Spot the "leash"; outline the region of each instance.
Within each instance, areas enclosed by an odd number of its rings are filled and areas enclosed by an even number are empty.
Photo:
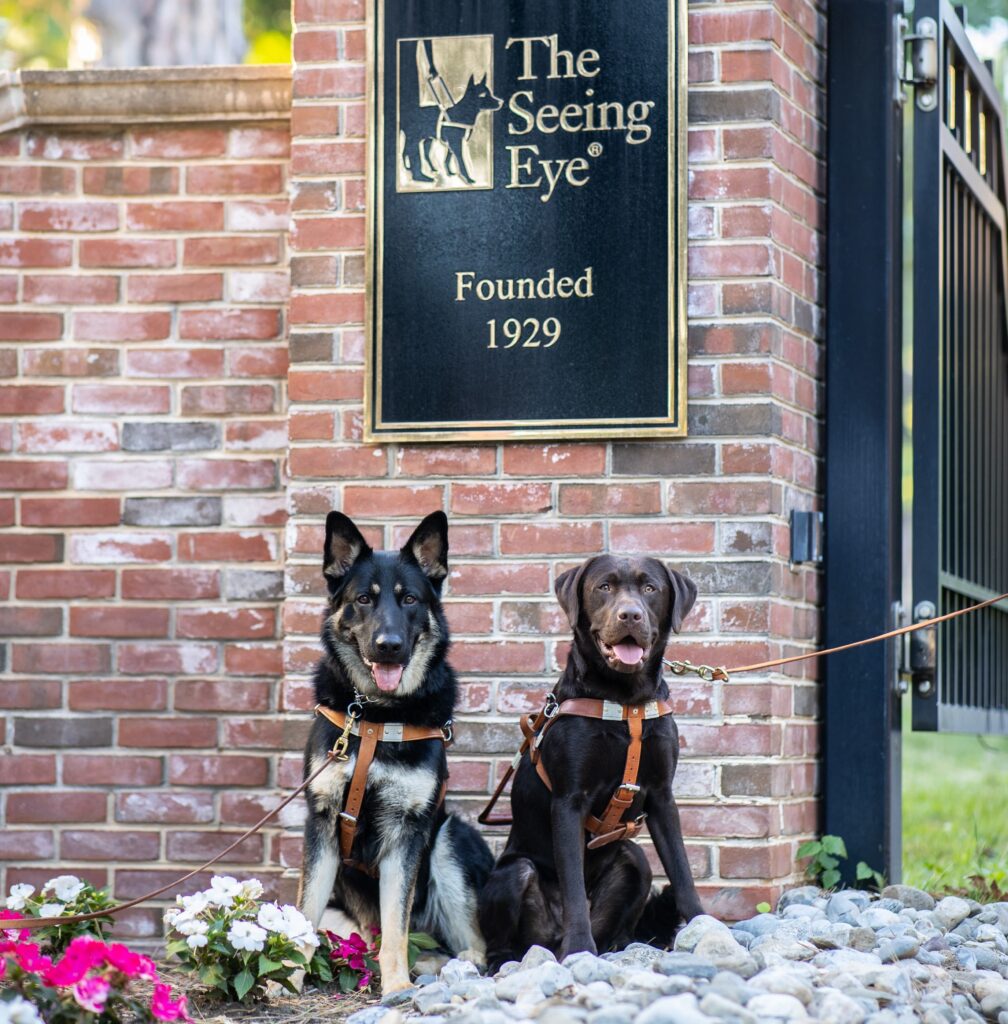
[[[908,634],[1008,600],[1008,592],[974,605],[892,630],[869,638],[829,648],[729,669],[723,666],[695,665],[687,660],[662,660],[674,675],[695,674],[705,681],[730,681],[731,675],[748,673],[819,657],[825,656]],[[520,726],[525,738],[478,818],[480,825],[511,825],[514,819],[509,816],[491,817],[491,813],[517,769],[525,752],[534,751],[530,755],[542,780],[551,789],[548,777],[535,756],[549,725],[564,705],[558,705],[555,695],[549,693],[543,710],[520,720]],[[611,804],[603,814],[604,818],[611,808]]]

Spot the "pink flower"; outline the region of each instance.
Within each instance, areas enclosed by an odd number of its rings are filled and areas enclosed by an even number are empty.
[[[362,974],[358,983],[358,989],[363,990],[369,987],[372,979],[372,972],[365,969]]]
[[[4,938],[0,940],[0,954],[10,951],[14,946],[27,940],[31,932],[27,929],[7,929],[0,932]],[[7,920],[23,920],[23,915],[13,910],[3,909],[0,913],[0,921]]]
[[[106,946],[104,953],[104,961],[118,971],[130,978],[141,978],[152,980],[156,975],[156,968],[153,962],[147,957],[129,950],[126,946],[120,943],[111,943]]]
[[[19,943],[13,951],[15,958],[22,969],[30,973],[42,973],[52,969],[52,962],[50,958],[41,954],[38,946],[33,943]]]
[[[92,976],[76,983],[72,990],[75,999],[82,1008],[91,1012],[99,1014],[103,1012],[111,987],[109,981],[101,976]]]
[[[192,1021],[186,1009],[186,996],[182,996],[177,1000],[172,1000],[170,986],[166,984],[155,984],[151,1002],[151,1013],[157,1020],[166,1021],[173,1021],[177,1020]]]
[[[81,981],[92,967],[99,966],[106,960],[106,947],[104,942],[87,936],[79,936],[71,941],[60,961],[46,970],[44,976],[47,984],[58,987],[72,986]]]

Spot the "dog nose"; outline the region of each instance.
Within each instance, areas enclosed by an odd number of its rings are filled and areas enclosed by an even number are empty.
[[[383,655],[396,655],[400,654],[403,646],[402,636],[390,633],[378,635],[375,639],[375,646],[378,652]]]
[[[617,616],[620,622],[640,622],[643,617],[643,610],[638,605],[622,605],[617,612]]]

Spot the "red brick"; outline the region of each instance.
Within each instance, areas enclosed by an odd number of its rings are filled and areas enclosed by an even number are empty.
[[[61,490],[66,488],[68,480],[68,466],[65,461],[33,460],[1,460],[0,465],[0,489],[13,490]]]
[[[111,663],[111,647],[106,644],[88,644],[56,643],[51,641],[44,644],[12,644],[11,664],[14,671],[24,673],[71,674],[85,674],[109,671]]]
[[[116,828],[112,830],[63,830],[60,835],[60,856],[64,859],[72,859],[102,861],[153,861],[158,859],[160,848],[160,834],[152,831],[133,831]]]
[[[42,377],[64,376],[69,377],[105,377],[118,375],[119,369],[119,351],[112,348],[80,348],[68,349],[58,348],[56,349],[24,349],[22,359],[22,372],[25,377],[37,376]]]
[[[171,534],[132,533],[117,531],[109,534],[84,534],[73,537],[71,541],[71,560],[77,563],[119,564],[133,562],[163,562],[171,557]]]
[[[240,421],[227,423],[225,429],[225,448],[237,450],[270,451],[286,447],[287,437],[286,420],[261,420],[259,421]]]
[[[279,337],[281,325],[280,314],[277,309],[253,309],[183,310],[179,312],[179,337],[184,340],[270,340]]]
[[[224,354],[222,349],[134,349],[127,352],[126,375],[138,377],[201,378],[222,376],[224,371]]]
[[[227,130],[223,128],[158,127],[150,129],[137,130],[132,133],[133,152],[136,157],[178,159],[220,156],[226,152],[228,136]]]
[[[201,680],[181,679],[176,682],[174,706],[177,711],[233,711],[239,707],[245,712],[268,711],[270,706],[271,683],[264,681],[230,679],[224,680]]]
[[[116,526],[119,521],[119,498],[22,498],[22,526]]]
[[[276,264],[280,258],[280,239],[277,235],[265,236],[241,236],[226,235],[218,237],[198,237],[185,239],[183,247],[183,263],[187,266],[222,266]]]
[[[604,546],[602,523],[591,523],[551,524],[503,523],[500,528],[500,554],[565,554],[569,553],[596,554],[601,552]]]
[[[138,312],[116,311],[80,312],[74,314],[73,323],[74,337],[79,340],[106,341],[146,341],[167,339],[171,328],[171,316],[170,312],[148,311]]]
[[[115,820],[119,822],[151,823],[160,825],[178,823],[206,823],[214,820],[214,808],[213,795],[208,793],[198,793],[150,791],[118,792],[115,798]]]
[[[150,275],[133,274],[129,276],[127,284],[128,301],[140,303],[147,302],[185,302],[219,300],[223,295],[223,275],[216,273],[194,274],[179,273]]]
[[[60,680],[50,679],[15,679],[13,680],[0,680],[0,708],[11,710],[17,709],[32,710],[59,708],[62,702],[62,686]],[[6,618],[5,613],[22,611],[20,609],[0,608],[0,619]],[[11,636],[8,626],[0,630],[0,635]],[[61,616],[61,609],[50,609],[56,612]]]
[[[8,830],[0,830],[0,861],[8,863],[24,860],[49,860],[55,857],[55,845],[52,831],[44,830],[12,829]]]
[[[12,385],[10,386],[0,386],[0,415],[35,416],[64,412],[64,388],[60,386],[30,385]]]
[[[234,786],[261,786],[267,784],[269,760],[265,757],[241,755],[188,755],[174,754],[168,757],[168,772],[169,782],[174,785],[227,787]]]
[[[72,710],[139,710],[144,711],[165,710],[167,702],[167,682],[162,679],[132,679],[127,681],[117,679],[92,679],[69,682],[68,705]],[[72,616],[76,609],[71,609]]]
[[[158,489],[172,485],[173,465],[170,459],[150,460],[112,459],[98,459],[90,460],[77,458],[74,465],[74,481],[78,490],[130,491]]]
[[[681,523],[677,522],[659,523],[635,522],[626,524],[610,523],[610,549],[615,552],[635,554],[656,555],[663,553],[674,554],[690,554],[713,553],[715,548],[715,534],[716,524],[712,522]]]
[[[76,132],[62,133],[51,130],[29,132],[27,143],[27,152],[29,156],[41,157],[46,160],[70,160],[79,161],[112,159],[122,155],[124,147],[122,135],[104,130],[92,133],[80,133]]]
[[[209,491],[244,489],[267,489],[276,486],[277,478],[276,463],[271,459],[249,460],[227,459],[193,459],[180,461],[177,472],[177,486],[186,490]]]
[[[291,247],[300,252],[316,250],[359,249],[364,248],[366,223],[364,218],[355,216],[328,217],[306,217],[302,216],[294,219],[290,240]]]
[[[292,324],[361,324],[364,318],[364,297],[362,293],[343,294],[339,293],[327,293],[315,294],[307,293],[291,296],[289,317]]]
[[[59,340],[62,336],[63,330],[63,318],[61,314],[49,313],[31,313],[8,311],[1,311],[0,316],[0,340],[21,342],[28,341]]]
[[[309,440],[332,440],[335,430],[335,418],[333,412],[315,411],[310,412],[292,411],[289,415],[288,423],[290,440],[294,441]],[[292,449],[289,455],[290,459],[298,449]],[[299,471],[291,470],[296,475],[301,475]]]
[[[173,239],[95,238],[80,241],[79,260],[81,267],[121,267],[125,268],[156,267],[162,268],[174,266],[176,261],[176,244]]]
[[[120,594],[126,600],[194,600],[220,597],[219,572],[211,570],[181,569],[123,569]]]
[[[278,644],[228,644],[225,649],[225,668],[230,673],[253,676],[280,676],[283,671],[283,648]]]
[[[452,487],[451,508],[454,513],[475,515],[547,512],[552,508],[551,488],[548,483],[520,483],[482,484],[457,484]]]
[[[289,216],[289,202],[285,199],[272,201],[230,200],[227,204],[227,227],[229,231],[267,231],[274,230],[287,231]]]
[[[669,487],[669,508],[689,510],[697,514],[729,515],[766,514],[772,511],[773,497],[772,484],[769,479],[743,483],[731,479],[711,482],[689,481],[673,482]]]
[[[307,31],[300,27],[293,37],[293,59],[300,63],[309,62],[334,61],[339,58],[339,45],[341,33],[334,29]]]
[[[24,452],[46,454],[61,452],[99,452],[116,450],[118,446],[118,430],[116,425],[108,422],[91,422],[82,421],[67,423],[26,422],[19,426],[19,450]]]
[[[134,785],[156,785],[162,782],[163,764],[161,757],[145,756],[67,754],[63,754],[63,780],[65,784],[80,785],[109,785],[113,786]]]
[[[278,556],[277,536],[273,533],[258,531],[191,533],[181,534],[178,539],[179,559],[184,561],[261,562],[273,562]]]
[[[306,23],[339,24],[346,22],[364,20],[364,0],[294,0],[292,21],[299,26]]]
[[[0,637],[56,636],[61,633],[63,620],[62,609],[53,607],[8,606],[0,608]]]
[[[211,832],[169,832],[166,837],[166,856],[173,861],[202,863],[218,854],[236,840],[242,833],[213,831]],[[226,864],[259,863],[263,856],[264,837],[260,834],[252,836],[242,842],[227,856]]]
[[[167,608],[117,605],[113,607],[73,607],[70,611],[70,634],[74,636],[103,637],[164,637],[168,635],[169,612]]]
[[[19,267],[62,267],[69,266],[72,260],[72,243],[68,240],[30,237],[0,240],[0,266]]]
[[[90,276],[79,273],[71,275],[59,275],[51,274],[42,276],[28,275],[24,277],[22,290],[25,303],[44,304],[110,304],[117,300],[119,293],[119,279],[113,276]]]
[[[469,563],[461,565],[454,563],[449,570],[450,589],[452,595],[542,594],[549,591],[549,571],[547,565],[534,563]]]
[[[121,643],[118,647],[118,667],[121,672],[133,675],[145,675],[152,672],[175,675],[211,673],[217,670],[219,658],[216,646],[186,642],[140,643]]]
[[[775,820],[778,808],[767,805],[755,806],[747,805],[691,806],[680,805],[680,813],[684,834],[697,837],[716,837],[720,836],[745,838],[750,837],[757,838],[775,834],[776,830]]]
[[[0,194],[13,195],[44,195],[66,193],[74,191],[75,175],[72,169],[32,164],[21,165],[0,165]]]
[[[38,755],[19,752],[16,757],[6,756],[0,759],[0,784],[7,786],[18,785],[51,784],[56,782],[56,757],[50,754]],[[72,781],[64,778],[64,782]]]
[[[445,489],[441,486],[417,486],[373,487],[348,485],[344,489],[343,511],[349,516],[424,515],[429,512],[443,507]]]
[[[153,747],[157,748],[212,747],[216,745],[217,728],[215,719],[202,719],[187,716],[166,718],[128,717],[119,721],[119,745],[123,747]]]
[[[20,570],[17,575],[16,596],[22,600],[57,598],[63,599],[109,597],[115,595],[115,573],[111,571],[93,570],[78,570],[62,568],[56,570]]]
[[[16,534],[5,532],[0,535],[0,563],[26,563],[59,562],[63,559],[64,538],[62,534],[42,534],[38,533]]]
[[[493,474],[496,468],[496,449],[490,446],[472,447],[461,445],[446,446],[419,446],[398,448],[395,455],[396,473],[403,476],[449,476]]]
[[[288,383],[289,396],[292,401],[338,401],[357,398],[362,394],[363,378],[361,371],[336,369],[330,370],[305,370],[294,368],[289,372]]]
[[[506,445],[503,452],[503,468],[505,474],[520,476],[597,476],[603,473],[605,465],[605,446],[597,444],[578,444],[570,445],[550,444]]]
[[[166,413],[170,411],[171,403],[171,394],[169,386],[159,386],[148,384],[140,385],[74,384],[73,389],[73,412],[106,413]]]
[[[168,166],[128,165],[126,166],[112,166],[84,167],[83,172],[83,190],[85,194],[118,195],[131,196],[164,193],[178,193],[179,173],[178,168]]]
[[[378,477],[387,475],[387,459],[384,449],[360,446],[327,445],[319,448],[292,448],[289,454],[289,469],[294,476],[302,478],[347,478]]]
[[[8,823],[39,823],[52,824],[64,822],[97,822],[106,820],[107,794],[97,792],[60,790],[56,791],[9,792],[6,802],[6,818]]]
[[[276,391],[272,384],[251,384],[249,385],[187,385],[182,388],[181,403],[181,413],[188,415],[217,415],[233,413],[272,413],[277,400]]]
[[[224,164],[218,163],[194,165],[186,169],[186,191],[191,194],[275,194],[281,191],[283,184],[283,169],[281,164],[273,163],[251,162],[253,163]]]
[[[25,231],[91,232],[116,230],[119,225],[118,206],[113,202],[83,201],[79,202],[25,202],[20,204],[20,228]]]
[[[130,231],[206,231],[221,230],[224,225],[224,206],[222,202],[169,200],[168,201],[132,202],[127,204],[126,225]]]
[[[656,483],[641,484],[560,484],[559,506],[561,513],[567,515],[630,515],[658,513],[661,509],[660,485]]]
[[[243,608],[221,609],[179,609],[176,614],[176,636],[199,639],[257,639],[274,637],[276,627],[274,608]]]

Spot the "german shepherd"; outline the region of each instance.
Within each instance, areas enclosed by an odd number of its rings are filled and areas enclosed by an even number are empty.
[[[417,76],[414,72],[415,62],[406,60],[400,82],[400,129],[404,137],[403,161],[414,182],[435,182],[423,169],[423,160],[436,174],[439,170],[447,176],[458,175],[467,186],[475,184],[467,160],[468,142],[479,115],[485,111],[495,111],[501,108],[502,100],[494,95],[488,86],[486,73],[478,82],[471,74],[461,99],[443,111],[437,106],[421,106]],[[431,148],[436,138],[447,148],[442,169],[437,168],[433,162]],[[420,47],[423,41],[416,41],[415,46]]]
[[[491,871],[493,854],[473,827],[444,811],[441,796],[448,773],[444,743],[437,739],[379,743],[369,771],[351,856],[355,867],[342,862],[338,842],[338,824],[361,740],[350,734],[347,762],[335,762],[308,788],[303,865],[297,904],[317,927],[327,907],[351,918],[362,929],[380,925],[382,937],[379,959],[383,993],[410,986],[406,940],[411,927],[428,932],[453,953],[483,961],[484,946],[476,919],[477,894]],[[325,653],[314,672],[316,702],[341,713],[357,701],[364,722],[392,722],[438,728],[450,722],[456,698],[456,677],[445,659],[450,637],[439,594],[447,574],[448,524],[443,512],[428,514],[399,552],[374,552],[349,517],[335,511],[327,516],[322,569],[330,597],[321,632]],[[339,736],[339,730],[324,717],[317,715],[305,748],[304,776],[318,767]]]

